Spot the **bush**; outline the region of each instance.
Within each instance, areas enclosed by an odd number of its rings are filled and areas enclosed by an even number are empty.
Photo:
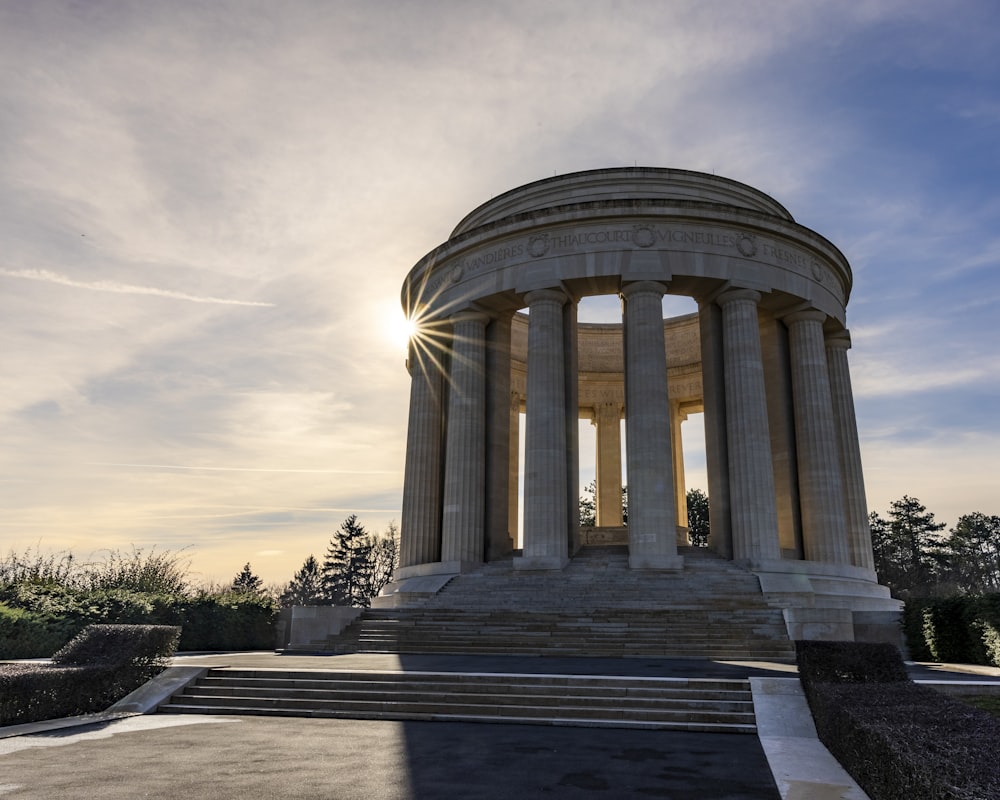
[[[964,663],[1000,666],[1000,594],[966,595],[942,598],[931,598],[909,603],[904,613],[904,626],[911,655],[915,660],[933,660],[949,663]]]
[[[203,595],[188,602],[183,611],[184,622],[180,645],[181,649],[187,651],[273,649],[275,642],[275,626],[278,610],[277,602],[271,598],[239,592],[224,592],[216,595]]]
[[[837,641],[797,641],[796,649],[800,678],[804,685],[808,683],[883,683],[906,682],[910,680],[899,652],[892,644]]]
[[[988,800],[1000,797],[1000,768],[988,743],[1000,739],[1000,722],[985,712],[969,707],[930,688],[907,681],[901,657],[891,645],[882,646],[847,642],[796,642],[800,675],[821,741],[874,800],[913,800],[918,797],[939,800]]]
[[[72,636],[72,628],[65,619],[43,614],[38,614],[23,608],[12,607],[0,601],[0,658],[7,659],[36,658],[50,654],[67,641]]]
[[[178,627],[143,625],[94,625],[89,627],[53,656],[53,664],[7,665],[0,668],[0,724],[9,725],[103,710],[162,671],[175,651],[180,631]]]

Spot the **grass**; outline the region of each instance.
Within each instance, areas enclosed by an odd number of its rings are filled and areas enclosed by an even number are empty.
[[[985,711],[991,714],[995,717],[1000,718],[1000,695],[990,694],[988,695],[961,695],[956,698],[965,703]]]

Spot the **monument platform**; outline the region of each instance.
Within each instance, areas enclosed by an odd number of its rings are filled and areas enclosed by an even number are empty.
[[[610,657],[637,656],[758,659],[793,659],[794,653],[781,608],[764,598],[757,575],[702,548],[681,548],[685,568],[666,572],[629,569],[627,549],[621,546],[582,547],[563,571],[520,571],[508,560],[492,562],[453,577],[432,594],[423,585],[411,595],[402,589],[381,599],[388,607],[368,609],[339,635],[294,646],[293,650],[320,652],[446,653]]]

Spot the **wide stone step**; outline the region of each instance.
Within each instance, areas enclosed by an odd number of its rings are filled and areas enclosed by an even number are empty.
[[[622,727],[638,727],[751,732],[755,730],[752,702],[747,681],[635,678],[600,676],[504,675],[446,673],[302,672],[215,669],[174,697],[159,710],[166,713],[251,714],[382,719],[431,719]]]

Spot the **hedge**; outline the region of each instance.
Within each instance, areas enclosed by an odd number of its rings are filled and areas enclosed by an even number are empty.
[[[230,592],[192,597],[143,593],[120,589],[88,591],[52,584],[35,584],[25,583],[0,587],[0,659],[47,657],[90,624],[149,624],[180,625],[183,629],[180,647],[185,650],[235,650],[268,649],[274,647],[274,627],[278,606],[272,599],[244,593]]]
[[[13,664],[0,666],[0,725],[8,725],[101,711],[149,680],[165,668],[176,649],[180,629],[174,626],[134,625],[91,625],[53,656],[53,664]]]
[[[907,680],[901,657],[893,646],[845,642],[796,642],[799,672],[821,741],[874,800],[996,800],[1000,795],[1000,767],[993,751],[995,742],[1000,741],[1000,720],[934,690]]]
[[[931,660],[948,663],[966,663],[1000,667],[1000,594],[989,594],[920,599],[908,602],[904,614],[904,628],[911,657],[918,661]]]

